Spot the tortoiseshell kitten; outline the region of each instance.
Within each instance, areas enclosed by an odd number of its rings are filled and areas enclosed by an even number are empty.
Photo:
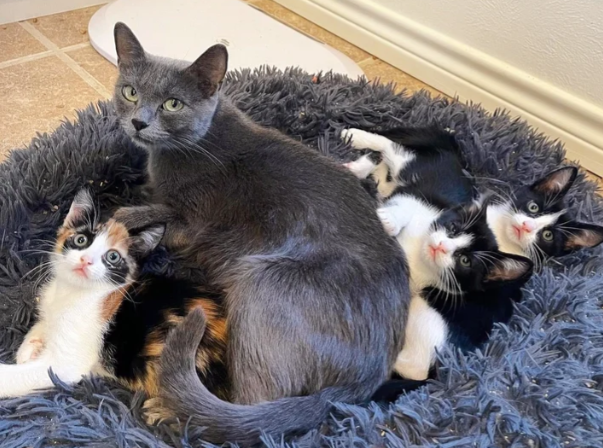
[[[157,395],[158,362],[168,331],[175,326],[193,309],[202,308],[207,320],[207,330],[197,351],[196,366],[201,379],[216,395],[227,398],[229,383],[224,361],[227,338],[226,320],[223,310],[221,296],[185,281],[154,274],[140,273],[145,257],[158,246],[165,228],[159,224],[131,234],[121,223],[111,219],[103,221],[88,191],[81,191],[75,198],[58,235],[51,261],[52,273],[50,280],[43,286],[38,311],[38,320],[26,336],[16,355],[17,365],[0,365],[0,397],[18,396],[54,386],[48,372],[49,367],[65,383],[76,383],[85,375],[94,373],[114,378],[133,390],[144,390],[151,398]]]

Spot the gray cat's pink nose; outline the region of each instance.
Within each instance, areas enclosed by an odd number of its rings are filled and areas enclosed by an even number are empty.
[[[147,127],[148,127],[148,123],[145,122],[134,118],[131,121],[136,131],[139,131]]]

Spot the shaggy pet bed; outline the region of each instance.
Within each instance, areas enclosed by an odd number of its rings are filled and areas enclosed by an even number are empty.
[[[525,296],[509,326],[499,326],[482,351],[464,355],[450,350],[440,354],[438,379],[424,388],[400,398],[390,409],[339,405],[320,430],[306,435],[299,443],[305,445],[373,447],[437,446],[442,447],[603,447],[603,280],[599,273],[603,264],[600,250],[592,250],[551,263],[529,282]],[[479,184],[501,190],[530,181],[563,162],[564,148],[502,112],[488,113],[478,106],[441,99],[432,99],[426,94],[395,96],[390,86],[375,86],[363,81],[351,82],[344,77],[325,75],[318,82],[299,70],[230,73],[223,89],[241,108],[262,124],[273,126],[319,150],[340,160],[352,159],[349,147],[339,141],[337,132],[344,126],[362,127],[436,124],[454,129]],[[35,267],[45,260],[45,253],[77,189],[90,184],[107,207],[132,199],[143,179],[144,153],[132,146],[118,128],[110,103],[101,103],[81,112],[76,123],[65,123],[51,135],[39,135],[27,149],[15,151],[0,168],[0,329],[0,359],[9,362],[32,321],[37,286],[41,279]],[[22,398],[0,400],[0,445],[4,448],[54,446],[202,446],[202,429],[189,427],[178,433],[166,426],[147,427],[141,418],[142,397],[94,377],[78,385]],[[571,208],[584,220],[603,222],[603,203],[594,193],[596,187],[581,176],[568,196]],[[267,446],[282,446],[282,440],[266,440]]]

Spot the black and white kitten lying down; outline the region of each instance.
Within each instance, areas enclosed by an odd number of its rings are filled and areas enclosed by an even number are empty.
[[[603,241],[603,227],[596,224],[577,222],[565,208],[565,197],[575,180],[578,172],[576,167],[568,166],[551,171],[533,183],[521,186],[508,195],[501,196],[488,205],[488,225],[493,231],[501,251],[529,257],[539,266],[549,258],[562,256],[581,249],[595,247]],[[372,177],[377,184],[380,199],[389,198],[396,187],[416,183],[423,179],[428,179],[433,171],[432,160],[449,165],[449,170],[437,173],[448,178],[462,176],[465,167],[461,152],[453,135],[448,132],[434,128],[397,128],[383,132],[379,135],[356,129],[342,131],[342,138],[351,138],[353,148],[371,150],[354,161],[344,165],[360,179]],[[471,182],[465,177],[466,186]]]
[[[423,380],[427,378],[435,357],[435,352],[449,342],[463,349],[472,349],[486,341],[495,322],[507,322],[513,312],[513,301],[521,297],[520,289],[532,274],[533,263],[524,257],[499,251],[495,237],[487,223],[487,204],[478,198],[473,182],[465,175],[462,156],[450,134],[431,129],[400,129],[387,132],[387,137],[353,129],[346,131],[343,136],[352,138],[352,146],[379,151],[391,175],[379,179],[388,189],[380,189],[380,195],[388,197],[377,211],[386,231],[396,238],[405,251],[410,268],[412,295],[404,347],[395,364],[396,373],[408,380]],[[369,154],[347,166],[358,175],[367,176],[373,174],[380,161]]]

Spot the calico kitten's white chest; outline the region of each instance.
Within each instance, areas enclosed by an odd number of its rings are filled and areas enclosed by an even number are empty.
[[[52,280],[42,291],[40,302],[40,321],[45,327],[45,354],[50,357],[71,359],[76,362],[92,366],[98,361],[98,357],[102,348],[104,333],[107,327],[107,320],[102,318],[104,301],[108,295],[107,291],[101,290],[92,291],[62,283],[58,280]]]

